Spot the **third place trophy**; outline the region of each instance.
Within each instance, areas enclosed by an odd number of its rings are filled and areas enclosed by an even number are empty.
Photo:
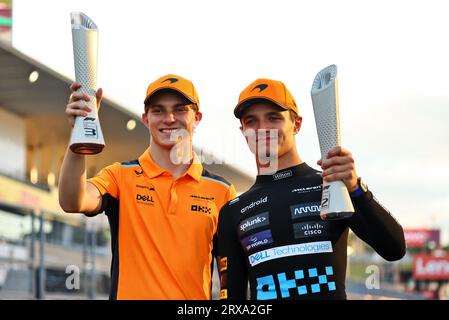
[[[72,132],[70,143],[70,148],[74,153],[85,154],[96,154],[101,152],[105,144],[98,116],[96,96],[97,84],[97,63],[98,41],[98,29],[95,23],[87,16],[80,12],[71,12],[72,35],[74,56],[75,80],[83,86],[77,91],[88,94],[91,100],[85,103],[93,110],[85,117],[76,117],[75,123]]]

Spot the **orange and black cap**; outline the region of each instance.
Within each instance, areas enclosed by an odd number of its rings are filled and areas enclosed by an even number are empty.
[[[170,89],[176,91],[180,93],[190,101],[196,105],[199,110],[199,100],[197,92],[192,82],[191,81],[177,75],[172,74],[168,74],[160,78],[149,84],[146,93],[146,97],[143,103],[146,105],[153,94],[163,89]]]
[[[244,110],[254,102],[262,100],[267,100],[277,105],[286,110],[291,110],[300,116],[295,100],[290,92],[287,88],[281,81],[259,78],[246,87],[240,94],[238,103],[234,110],[235,117],[240,118]]]

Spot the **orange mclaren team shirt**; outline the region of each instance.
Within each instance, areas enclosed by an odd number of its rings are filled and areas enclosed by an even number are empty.
[[[138,159],[125,163],[115,163],[101,170],[98,175],[88,180],[96,186],[102,195],[102,207],[100,212],[105,211],[110,223],[112,248],[111,283],[110,299],[211,299],[211,278],[213,262],[213,252],[219,212],[223,205],[235,197],[235,188],[224,179],[205,170],[199,162],[195,161],[183,176],[174,181],[170,173],[157,165],[151,158],[148,148]]]

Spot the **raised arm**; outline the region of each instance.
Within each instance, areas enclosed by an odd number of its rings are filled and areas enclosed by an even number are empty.
[[[353,230],[356,235],[367,243],[380,255],[385,259],[389,261],[393,261],[401,259],[405,254],[406,249],[404,235],[402,227],[380,203],[374,198],[372,193],[370,191],[362,193],[360,196],[351,197],[356,213],[352,216],[348,222],[349,227]],[[331,182],[331,181],[340,180],[344,182],[349,192],[353,192],[360,187],[354,161],[351,152],[341,147],[337,147],[330,150],[327,157],[324,161],[319,160],[317,164],[322,167],[323,171],[322,175],[324,180]]]
[[[76,154],[67,148],[61,168],[59,180],[59,202],[61,207],[65,212],[78,213],[95,214],[100,210],[102,202],[102,198],[98,189],[93,184],[86,181],[86,162],[85,155]],[[72,128],[73,128],[76,116],[86,116],[87,112],[91,111],[87,105],[82,101],[89,101],[89,95],[75,92],[82,86],[78,83],[74,83],[69,87],[72,93],[67,104],[65,113]],[[98,89],[97,94],[98,107],[102,98],[102,90]]]

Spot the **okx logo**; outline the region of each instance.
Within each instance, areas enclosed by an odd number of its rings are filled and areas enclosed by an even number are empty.
[[[329,292],[336,291],[336,286],[334,281],[331,281],[334,274],[333,266],[325,266],[323,274],[318,273],[318,268],[301,269],[294,271],[294,275],[288,278],[286,273],[280,273],[257,278],[257,300],[283,299],[298,296],[323,292]],[[278,296],[278,292],[280,292],[280,297]]]
[[[207,214],[211,214],[211,208],[205,206],[195,205],[191,205],[191,211],[198,212],[206,213]]]

